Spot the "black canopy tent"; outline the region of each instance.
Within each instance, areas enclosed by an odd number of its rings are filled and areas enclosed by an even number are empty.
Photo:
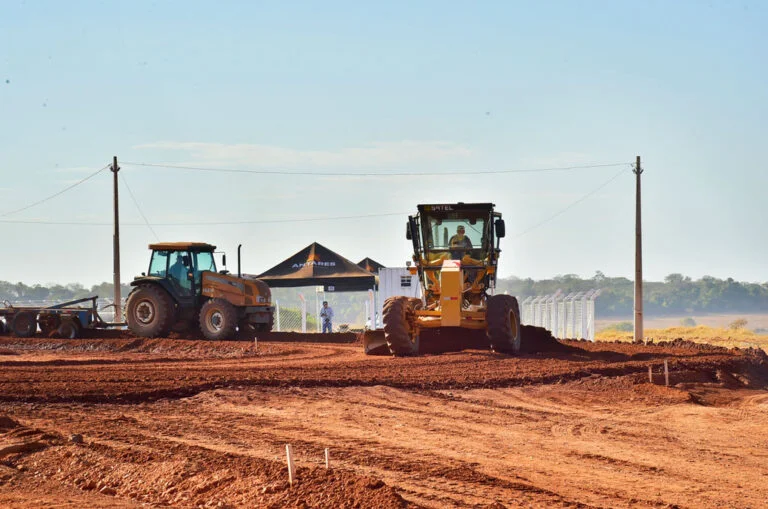
[[[376,283],[375,276],[371,273],[347,259],[316,242],[315,242],[256,277],[274,288],[317,286],[323,285],[325,291],[366,291],[374,288]]]
[[[385,266],[368,257],[367,257],[356,264],[360,267],[369,272],[373,274],[378,274],[380,269],[385,267]]]

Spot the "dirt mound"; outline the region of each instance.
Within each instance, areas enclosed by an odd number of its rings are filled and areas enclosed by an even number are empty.
[[[528,325],[523,325],[521,331],[521,345],[520,354],[532,354],[542,352],[571,352],[575,349],[560,342],[555,338],[551,334],[548,330],[541,327],[537,327]]]

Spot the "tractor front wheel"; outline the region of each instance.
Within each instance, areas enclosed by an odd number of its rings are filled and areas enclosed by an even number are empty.
[[[199,317],[201,331],[206,338],[210,340],[224,340],[234,337],[237,324],[237,312],[234,306],[226,300],[215,298],[209,300],[203,304]]]
[[[419,338],[418,333],[413,326],[413,311],[421,306],[421,301],[402,296],[388,298],[385,302],[383,308],[382,320],[384,327],[384,336],[391,353],[396,356],[413,355],[419,352]]]
[[[521,324],[518,300],[512,296],[503,294],[487,297],[487,335],[493,351],[513,354],[519,352],[521,347]]]
[[[133,290],[127,299],[126,314],[128,326],[131,331],[138,336],[145,337],[159,337],[166,336],[175,321],[175,314],[173,301],[165,290],[155,285],[142,285]]]

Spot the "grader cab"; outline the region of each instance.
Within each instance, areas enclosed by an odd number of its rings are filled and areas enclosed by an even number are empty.
[[[213,255],[217,246],[195,242],[168,242],[149,245],[152,254],[148,272],[137,278],[130,284],[135,287],[127,298],[126,317],[129,329],[137,335],[145,337],[162,337],[173,331],[182,332],[197,324],[205,337],[212,340],[233,339],[238,331],[268,331],[272,330],[274,309],[271,305],[271,293],[267,284],[255,278],[243,277],[239,272],[240,261],[238,252],[238,276],[231,275],[225,270],[218,273]]]
[[[412,274],[418,274],[422,290],[422,299],[399,296],[391,297],[385,301],[383,308],[384,341],[392,355],[411,355],[419,352],[420,334],[423,329],[453,328],[455,332],[484,330],[492,349],[500,352],[517,353],[521,345],[521,331],[519,305],[516,298],[508,295],[494,295],[500,240],[505,234],[504,220],[491,203],[460,204],[418,205],[418,214],[409,217],[405,236],[413,243],[413,265],[408,268]],[[372,337],[365,345],[366,353],[372,352],[383,347]]]

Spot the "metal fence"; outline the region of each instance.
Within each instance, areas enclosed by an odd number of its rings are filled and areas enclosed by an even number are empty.
[[[522,324],[542,327],[550,331],[555,338],[586,339],[594,342],[595,330],[595,301],[601,290],[591,290],[584,292],[573,292],[566,295],[559,290],[553,294],[527,298],[522,302],[521,317]]]
[[[334,309],[333,332],[361,331],[371,327],[372,320],[370,315],[376,310],[375,301],[376,297],[372,291],[366,292],[351,292],[347,294],[342,302],[333,302],[337,300],[322,292],[311,288],[305,293],[289,295],[281,295],[273,299],[275,310],[273,330],[284,332],[304,332],[308,333],[321,332],[322,325],[319,315],[323,300],[329,300],[330,306]],[[373,319],[378,323],[378,315]]]

